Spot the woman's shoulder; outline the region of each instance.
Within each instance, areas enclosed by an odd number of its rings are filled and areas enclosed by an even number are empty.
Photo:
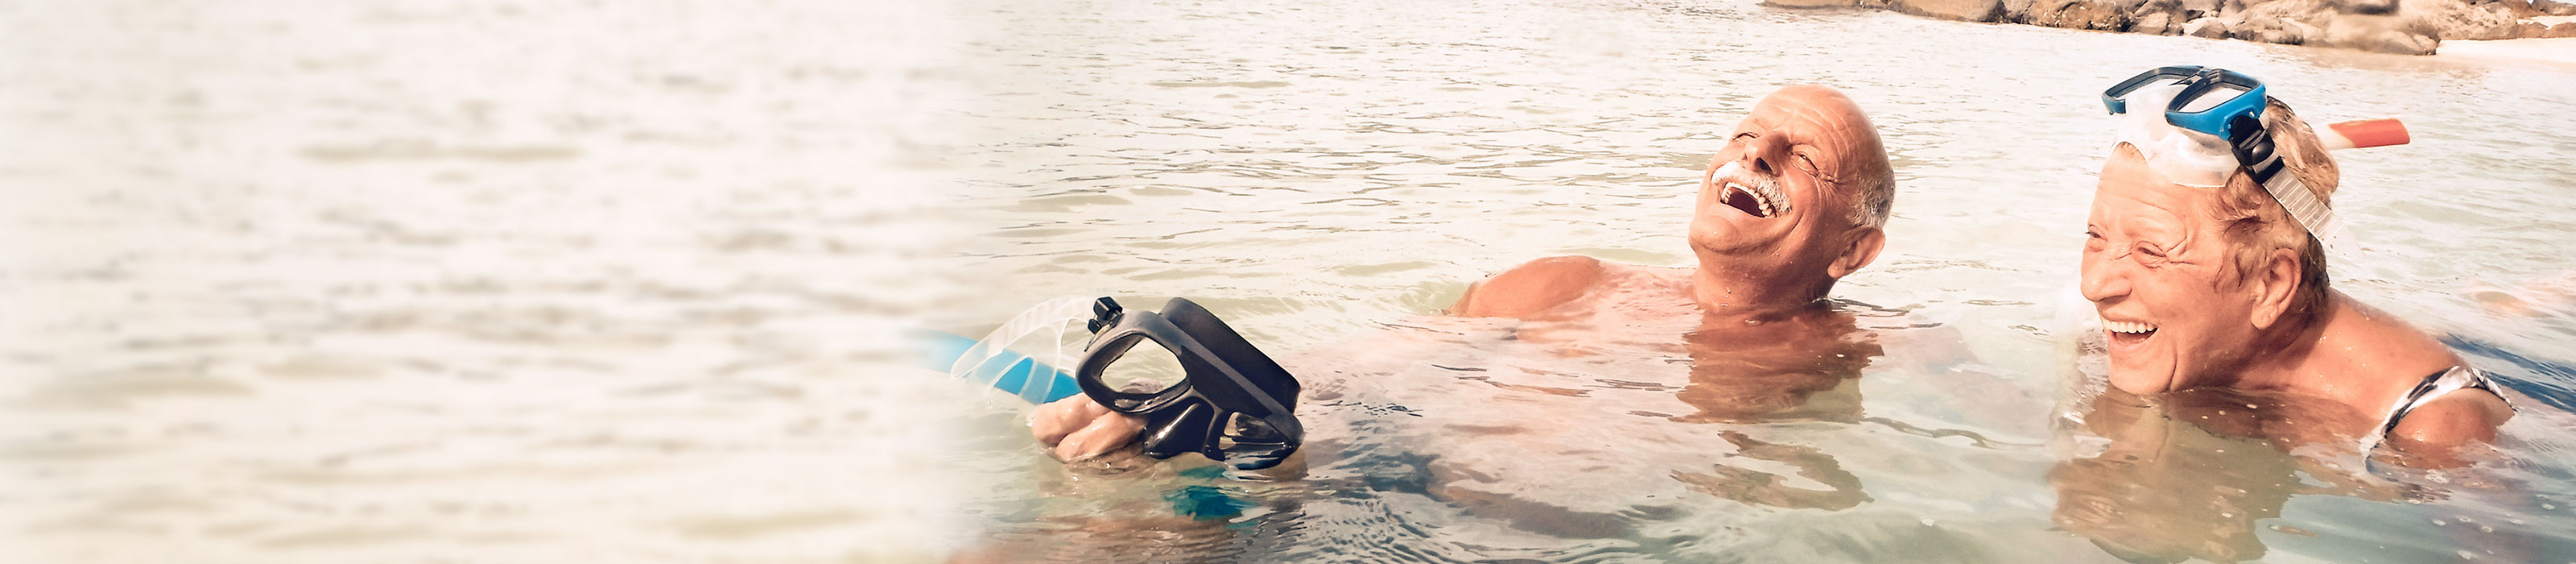
[[[2462,364],[2460,357],[2432,335],[2390,314],[2337,293],[2333,297],[2334,304],[2321,331],[2318,350],[2331,353],[2328,372],[2362,376],[2371,381],[2385,383],[2391,389],[2411,388],[2422,378]]]
[[[2433,399],[2409,411],[2387,434],[2387,440],[2402,451],[2423,455],[2441,455],[2462,445],[2492,442],[2500,425],[2512,416],[2513,410],[2495,393],[2484,389],[2463,388]]]
[[[2389,314],[2337,294],[2338,316],[2328,324],[2319,349],[2340,352],[2340,373],[2362,376],[2353,380],[2371,383],[2354,396],[2357,408],[2393,411],[2399,404],[2420,400],[2387,430],[2388,444],[2412,455],[2424,457],[2436,465],[2448,465],[2444,460],[2458,446],[2492,441],[2497,427],[2513,413],[2497,393],[2477,388],[2462,388],[2427,399],[2411,397],[2419,385],[2464,365],[2464,360],[2433,336]]]

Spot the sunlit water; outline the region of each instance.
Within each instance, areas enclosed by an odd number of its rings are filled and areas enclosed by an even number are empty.
[[[0,562],[793,561],[941,557],[961,494],[930,468],[956,428],[919,424],[942,413],[915,400],[972,397],[945,381],[880,376],[899,351],[898,318],[960,285],[926,269],[949,229],[921,211],[945,185],[911,136],[957,88],[944,74],[949,18],[931,4],[541,3],[0,3],[0,267]]]
[[[2506,432],[2507,457],[2468,473],[2418,474],[2318,452],[2294,458],[2268,442],[2201,431],[2192,412],[2153,410],[2115,441],[2051,424],[2069,364],[2058,352],[2058,295],[2075,274],[2084,214],[2108,136],[2096,92],[2152,64],[2214,64],[2253,73],[2313,121],[2400,117],[2416,132],[2410,146],[2346,153],[2342,197],[2367,251],[2334,269],[2340,288],[2463,343],[2521,356],[2529,365],[2480,358],[2526,389],[2563,394],[2571,375],[2537,370],[2576,358],[2567,292],[2575,233],[2557,202],[2576,185],[2559,170],[2576,117],[2576,78],[2550,69],[2201,40],[1939,22],[1887,14],[1784,12],[1737,2],[1329,2],[981,2],[962,8],[996,20],[972,47],[990,55],[975,71],[990,93],[953,123],[981,137],[959,160],[972,180],[973,266],[993,273],[1003,292],[943,308],[945,328],[977,330],[1044,296],[1119,295],[1135,306],[1183,295],[1206,303],[1321,388],[1303,414],[1316,438],[1303,468],[1279,474],[1224,474],[1190,458],[1130,472],[1064,469],[1015,436],[1018,406],[996,399],[978,427],[997,436],[974,458],[997,487],[980,504],[992,554],[1084,561],[1139,554],[1168,559],[1415,561],[2077,562],[2191,557],[2296,562],[2553,561],[2576,557],[2567,415],[2531,398]],[[1688,265],[1682,237],[1697,172],[1752,101],[1781,84],[1836,85],[1872,112],[1901,181],[1887,253],[1836,291],[1885,351],[1861,366],[1817,362],[1802,407],[1766,416],[1722,417],[1686,348],[1692,327],[1640,323],[1579,346],[1533,342],[1545,324],[1429,318],[1480,278],[1533,258],[1574,253],[1652,265]],[[1192,488],[1217,488],[1254,503],[1237,516],[1192,510]]]
[[[2576,558],[2567,416],[2523,395],[2499,460],[2462,474],[2307,470],[2269,445],[2148,418],[2130,443],[2089,436],[2054,422],[2066,370],[2054,320],[2106,135],[2093,92],[2150,64],[2210,63],[2256,74],[2310,119],[2404,118],[2415,144],[2341,155],[2363,257],[2334,266],[2340,288],[2456,340],[2525,391],[2564,393],[2576,330],[2563,163],[2576,116],[2576,76],[2541,67],[1923,20],[1889,14],[1786,12],[1735,2],[970,2],[956,3],[244,5],[81,4],[0,8],[0,385],[0,541],[9,562],[696,561],[937,560],[954,551],[1004,560],[1693,561],[2113,562],[2112,551],[2294,562],[2545,561]],[[1723,134],[1762,93],[1794,81],[1833,84],[1862,102],[1885,135],[1902,183],[1886,255],[1837,289],[1863,347],[1831,348],[1867,362],[1821,362],[1791,406],[1754,414],[1712,411],[1705,391],[1685,323],[1588,328],[1612,337],[1573,345],[1503,340],[1512,322],[1432,318],[1472,281],[1532,258],[1570,253],[1677,267],[1690,185]],[[1196,298],[1314,382],[1304,414],[1316,440],[1293,478],[1224,472],[1189,457],[1120,472],[1065,467],[1037,453],[1012,400],[896,366],[902,325],[970,332],[1062,294]]]

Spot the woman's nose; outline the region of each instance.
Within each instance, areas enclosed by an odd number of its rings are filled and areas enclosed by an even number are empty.
[[[2124,296],[2129,292],[2131,286],[2127,273],[2119,272],[2116,265],[2087,256],[2087,260],[2080,272],[2080,286],[2083,297],[2097,303]]]

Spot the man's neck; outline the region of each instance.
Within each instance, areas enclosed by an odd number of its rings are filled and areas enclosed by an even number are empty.
[[[1757,273],[1750,274],[1740,269],[1711,269],[1704,263],[1691,274],[1690,294],[1694,303],[1707,315],[1746,317],[1818,307],[1834,281],[1826,278],[1820,282],[1799,283]]]

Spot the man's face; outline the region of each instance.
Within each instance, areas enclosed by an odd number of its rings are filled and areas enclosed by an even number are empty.
[[[2241,277],[2231,275],[2229,242],[2220,234],[2221,224],[2207,213],[2219,195],[2219,190],[2186,187],[2170,183],[2154,173],[2134,150],[2118,149],[2103,169],[2088,221],[2088,239],[2081,259],[2081,290],[2094,303],[2107,331],[2111,385],[2130,393],[2149,394],[2213,384],[2210,379],[2240,365],[2254,337],[2253,318],[2257,297]]]
[[[1856,185],[1886,159],[1871,126],[1846,97],[1822,87],[1792,86],[1762,99],[1733,131],[1727,144],[1716,154],[1700,185],[1688,241],[1704,263],[1713,258],[1758,262],[1754,267],[1819,272],[1847,247],[1843,237],[1857,227],[1851,213],[1858,197]]]

